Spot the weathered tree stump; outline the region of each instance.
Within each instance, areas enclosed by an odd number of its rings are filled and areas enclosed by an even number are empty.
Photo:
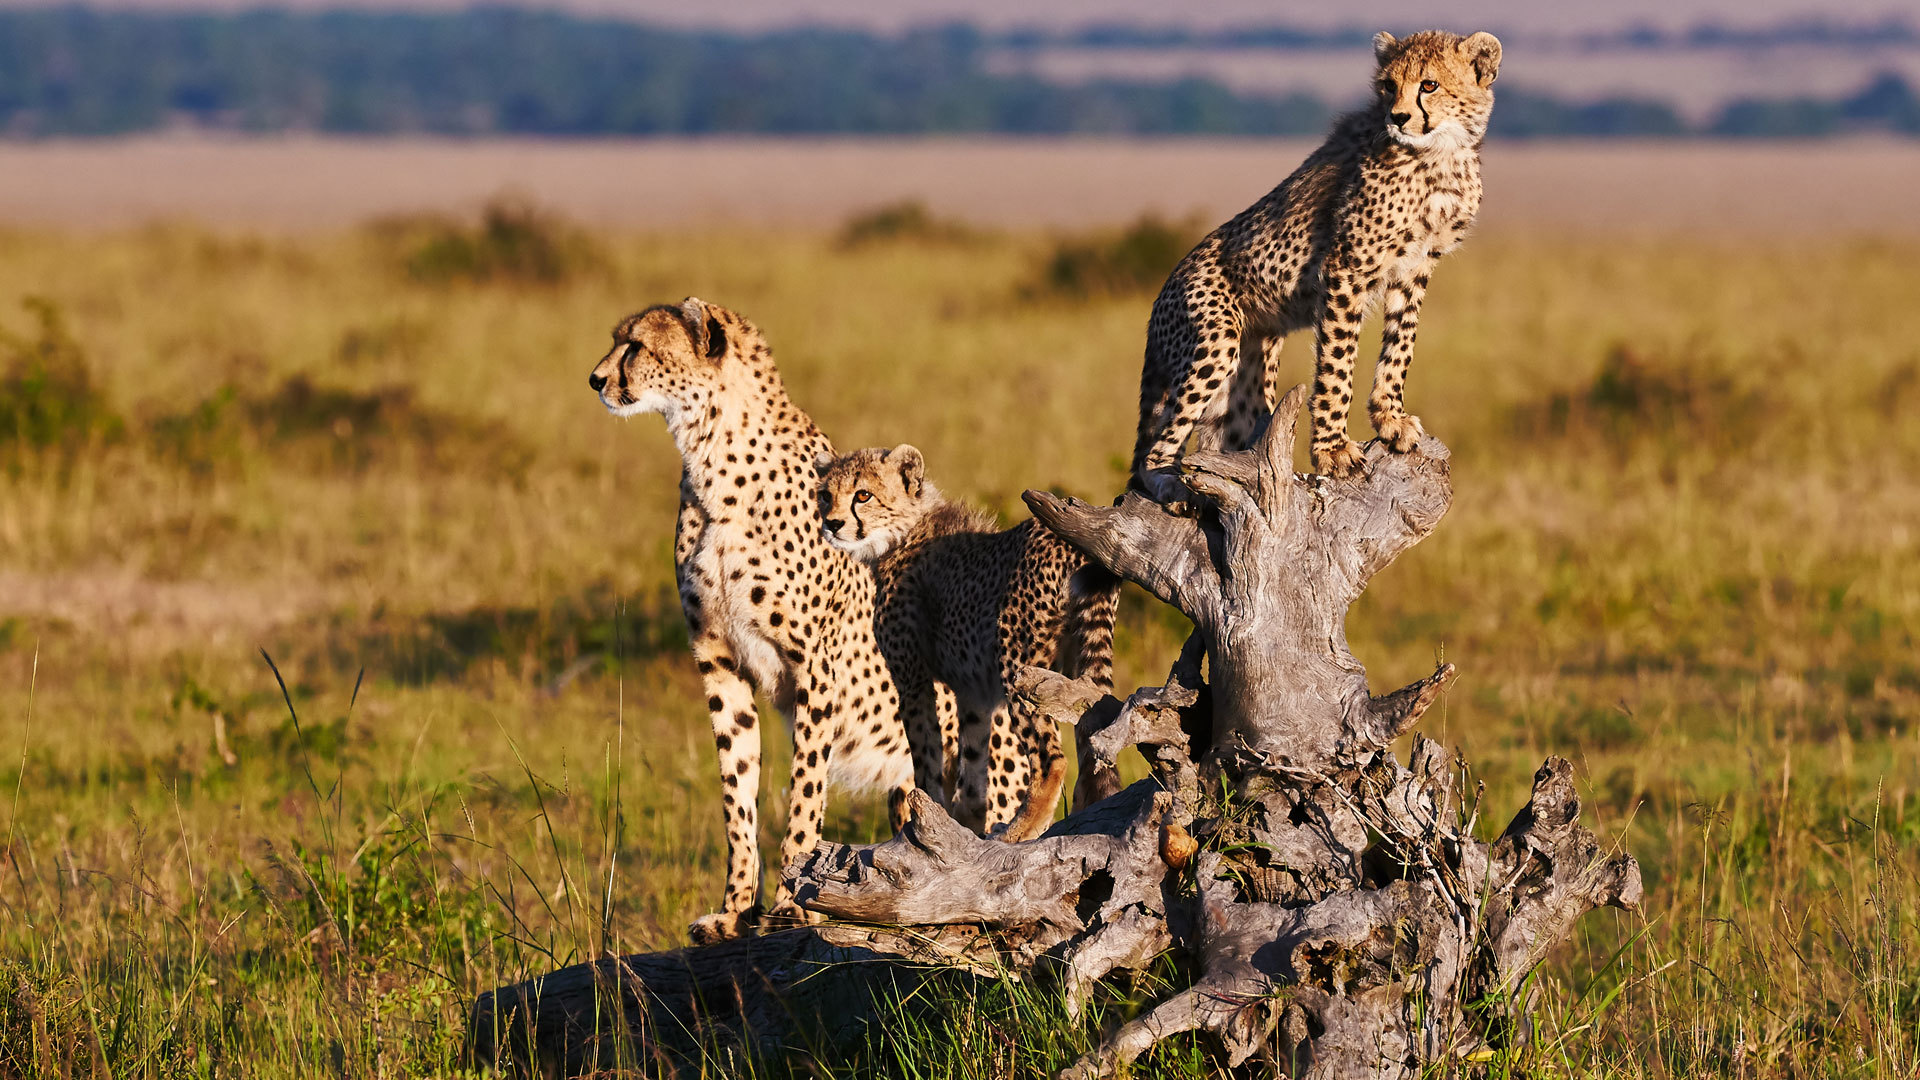
[[[1454,671],[1449,664],[1405,688],[1376,698],[1344,635],[1345,613],[1373,576],[1434,529],[1451,501],[1448,450],[1432,437],[1404,456],[1371,444],[1363,477],[1349,481],[1294,474],[1290,464],[1304,388],[1293,390],[1255,448],[1234,454],[1195,452],[1182,465],[1195,513],[1178,516],[1136,494],[1109,508],[1028,492],[1034,514],[1093,558],[1188,614],[1197,629],[1165,684],[1120,700],[1052,673],[1029,668],[1016,690],[1059,720],[1075,723],[1099,762],[1138,746],[1153,775],[1017,846],[977,838],[922,795],[900,835],[877,845],[823,844],[789,876],[797,900],[839,923],[713,947],[571,969],[569,986],[618,985],[625,1006],[615,1035],[588,1037],[578,989],[531,1005],[527,986],[498,990],[477,1004],[475,1026],[509,1035],[476,1039],[476,1049],[570,1068],[587,1059],[566,1048],[621,1046],[631,1057],[680,1052],[677,1032],[723,1033],[748,1045],[830,1043],[872,1010],[876,995],[937,970],[996,971],[1059,980],[1075,1010],[1104,978],[1176,948],[1192,959],[1197,981],[1111,1034],[1065,1076],[1104,1077],[1172,1034],[1197,1030],[1213,1036],[1229,1065],[1262,1055],[1290,1076],[1403,1077],[1468,1053],[1524,1041],[1530,1033],[1527,976],[1584,912],[1603,904],[1632,908],[1642,897],[1637,863],[1606,851],[1582,825],[1569,764],[1552,757],[1537,771],[1530,800],[1492,845],[1475,838],[1480,793],[1462,790],[1464,771],[1441,746],[1417,736],[1404,766],[1388,748],[1428,710]]]

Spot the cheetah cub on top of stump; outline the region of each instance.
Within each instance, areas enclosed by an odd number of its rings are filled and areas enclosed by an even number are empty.
[[[901,716],[911,730],[935,725],[935,681],[952,689],[959,715],[955,818],[975,829],[1015,842],[1038,836],[1050,825],[1066,777],[1058,729],[1007,692],[1023,666],[1043,667],[1111,689],[1112,635],[1119,580],[1034,519],[1000,532],[991,517],[944,498],[925,477],[921,451],[903,445],[820,457],[820,516],[828,542],[872,565],[880,588],[875,630],[901,695]],[[1118,787],[1103,769],[1088,769],[1085,754],[1076,806]]]
[[[793,752],[788,821],[781,851],[783,869],[818,846],[829,778],[846,787],[889,789],[897,828],[914,779],[907,740],[898,720],[898,696],[874,638],[875,581],[869,569],[824,541],[815,512],[815,457],[833,452],[830,442],[789,398],[759,329],[737,314],[690,297],[677,307],[660,305],[625,319],[613,332],[613,347],[592,371],[588,384],[615,415],[662,414],[683,460],[675,549],[676,574],[693,653],[704,682],[719,756],[728,843],[728,877],[723,910],[699,919],[690,930],[698,945],[737,936],[755,929],[761,873],[757,811],[761,742],[753,691],[769,697],[793,729]],[[776,918],[805,919],[782,884],[769,911]],[[939,734],[932,732],[932,784],[938,788]]]
[[[1346,434],[1360,326],[1370,306],[1381,305],[1385,322],[1368,410],[1375,430],[1393,451],[1410,452],[1425,431],[1401,404],[1418,314],[1435,261],[1458,244],[1477,214],[1482,194],[1479,151],[1490,116],[1502,48],[1494,35],[1425,31],[1399,41],[1385,31],[1375,37],[1376,97],[1372,105],[1338,120],[1327,142],[1272,192],[1206,237],[1173,271],[1152,308],[1142,380],[1140,422],[1132,468],[1134,485],[1163,503],[1184,497],[1175,467],[1190,437],[1202,448],[1236,450],[1249,447],[1277,402],[1277,358],[1283,335],[1310,325],[1317,330],[1311,449],[1316,470],[1347,477],[1361,469],[1364,454]]]

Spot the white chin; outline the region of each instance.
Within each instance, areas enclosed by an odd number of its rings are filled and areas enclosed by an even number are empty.
[[[890,547],[886,537],[880,534],[871,534],[864,538],[852,540],[829,533],[826,538],[830,546],[847,553],[858,561],[871,564],[884,557]]]
[[[1416,134],[1392,127],[1387,128],[1389,136],[1402,145],[1416,149],[1456,148],[1466,145],[1465,130],[1459,124],[1448,122],[1427,132]]]
[[[617,406],[603,400],[603,404],[614,416],[625,417],[654,413],[667,414],[670,409],[670,403],[664,396],[650,393],[642,395],[633,402]]]

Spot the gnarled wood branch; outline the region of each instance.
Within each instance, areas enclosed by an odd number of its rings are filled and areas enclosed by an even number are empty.
[[[1344,628],[1347,609],[1374,575],[1436,528],[1451,501],[1449,454],[1439,441],[1428,436],[1411,454],[1393,454],[1377,441],[1367,449],[1365,473],[1356,481],[1295,474],[1289,461],[1306,388],[1297,386],[1286,397],[1254,449],[1230,454],[1195,452],[1182,463],[1182,479],[1199,498],[1193,516],[1177,515],[1133,492],[1116,507],[1096,507],[1034,491],[1025,495],[1030,508],[1048,527],[1117,573],[1139,583],[1189,616],[1207,646],[1215,753],[1243,747],[1312,767],[1386,744],[1433,699],[1414,686],[1376,701],[1369,693],[1364,668],[1348,648]],[[1423,684],[1443,682],[1438,671]]]
[[[1376,573],[1435,529],[1451,499],[1448,451],[1431,437],[1404,456],[1370,445],[1361,477],[1339,481],[1292,472],[1293,434],[1305,390],[1294,389],[1255,448],[1235,454],[1193,453],[1182,466],[1194,513],[1180,516],[1134,495],[1109,508],[1028,492],[1036,516],[1091,557],[1185,611],[1197,630],[1164,685],[1119,698],[1038,668],[1020,673],[1014,689],[1045,715],[1075,724],[1093,762],[1111,763],[1130,745],[1147,756],[1151,777],[1058,823],[1040,838],[1017,845],[979,838],[920,795],[901,834],[878,845],[824,844],[789,875],[793,895],[815,914],[854,921],[684,952],[602,962],[484,997],[475,1012],[479,1057],[528,1046],[571,1069],[611,1047],[644,1055],[680,1053],[691,1033],[724,1033],[739,1046],[837,1043],[888,994],[942,964],[949,970],[1059,979],[1074,1012],[1112,971],[1142,968],[1169,947],[1184,953],[1195,980],[1112,1033],[1065,1075],[1103,1078],[1177,1031],[1205,1032],[1230,1066],[1262,1055],[1287,1075],[1324,1078],[1410,1077],[1462,1054],[1527,1038],[1525,977],[1588,909],[1640,903],[1639,867],[1582,828],[1569,765],[1552,757],[1537,772],[1530,800],[1493,845],[1474,838],[1477,803],[1463,797],[1461,768],[1442,747],[1416,735],[1404,766],[1389,749],[1436,701],[1455,672],[1447,663],[1402,689],[1375,697],[1343,633],[1346,611]],[[595,987],[623,995],[611,1043],[581,1026]]]

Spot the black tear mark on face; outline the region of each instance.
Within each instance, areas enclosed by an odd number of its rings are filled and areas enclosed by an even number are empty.
[[[711,360],[717,360],[725,354],[728,345],[724,328],[717,318],[709,317],[706,324],[706,335],[707,339],[705,357]]]

